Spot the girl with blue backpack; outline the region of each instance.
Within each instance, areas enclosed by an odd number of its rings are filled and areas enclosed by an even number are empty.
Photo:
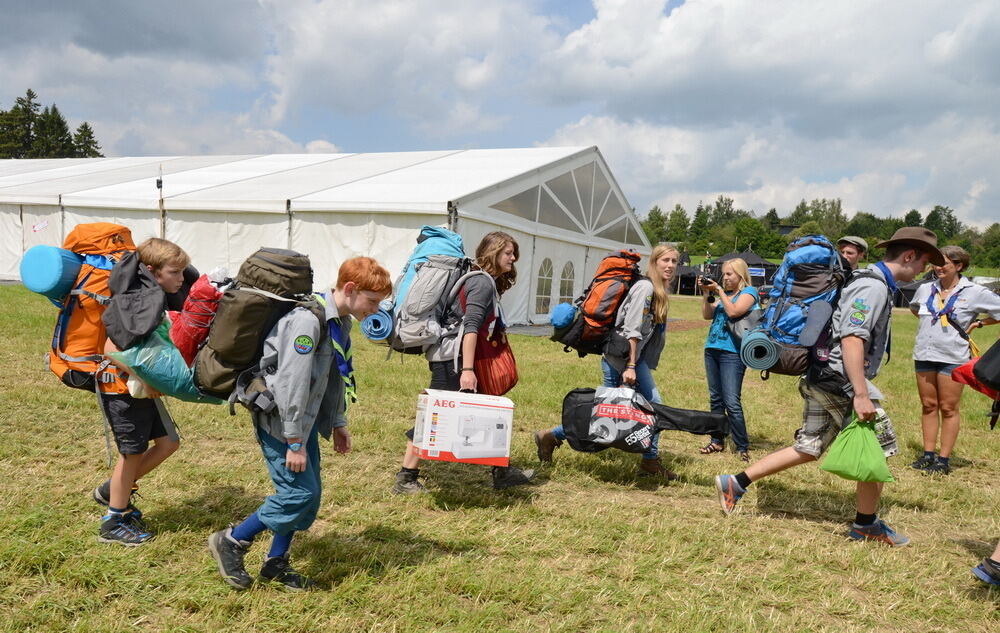
[[[752,286],[747,264],[741,258],[735,258],[722,263],[720,283],[707,277],[700,277],[699,283],[705,292],[702,307],[703,318],[712,321],[705,343],[704,359],[712,413],[727,413],[734,444],[743,461],[750,462],[749,441],[741,400],[742,383],[746,368],[740,356],[739,346],[728,326],[730,322],[740,319],[753,310],[759,309],[759,292]],[[711,441],[699,450],[703,455],[724,451],[724,436],[713,435]]]

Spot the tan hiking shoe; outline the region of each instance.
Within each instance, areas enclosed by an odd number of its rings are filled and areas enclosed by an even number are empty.
[[[562,445],[562,440],[556,438],[551,430],[546,431],[536,431],[534,437],[537,449],[537,455],[540,461],[545,462],[551,462],[553,451]]]
[[[639,465],[638,472],[640,476],[651,476],[662,477],[669,481],[676,480],[678,475],[664,467],[659,457],[651,459],[642,459]]]

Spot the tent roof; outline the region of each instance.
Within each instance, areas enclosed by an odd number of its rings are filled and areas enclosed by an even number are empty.
[[[0,160],[0,202],[126,209],[159,209],[162,194],[163,207],[169,210],[237,210],[282,213],[293,211],[372,210],[447,214],[447,203],[468,198],[484,190],[537,171],[559,161],[590,152],[599,155],[595,147],[522,148],[354,154],[288,154],[257,156],[178,156],[71,159]],[[162,169],[162,192],[155,186]]]

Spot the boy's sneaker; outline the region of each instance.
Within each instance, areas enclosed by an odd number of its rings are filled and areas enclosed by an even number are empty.
[[[980,580],[990,585],[1000,586],[1000,563],[994,561],[988,556],[977,566],[971,569],[973,575]]]
[[[153,534],[145,529],[143,525],[130,513],[121,514],[117,513],[110,513],[104,516],[99,531],[98,542],[117,544],[132,547],[142,545],[153,538]]]
[[[919,458],[915,461],[910,464],[911,468],[919,470],[923,470],[936,463],[936,455],[924,455]]]
[[[513,466],[507,467],[500,467],[494,466],[492,469],[492,485],[494,489],[504,489],[520,485],[528,484],[534,476],[534,470],[529,469],[523,470]]]
[[[924,473],[945,475],[950,474],[951,469],[949,464],[937,460],[931,464],[922,469]]]
[[[910,539],[904,535],[896,532],[883,521],[880,518],[870,525],[861,526],[854,522],[848,535],[850,539],[859,540],[871,540],[881,542],[895,547],[908,545]]]
[[[110,503],[110,489],[111,485],[110,478],[93,490],[92,495],[94,501],[103,506],[108,507]],[[138,485],[134,483],[130,494],[129,503],[127,508],[131,513],[134,519],[141,522],[142,512],[132,503],[132,498],[138,494]]]
[[[418,474],[401,471],[396,473],[395,478],[395,483],[392,489],[392,494],[406,494],[404,495],[427,493],[427,489],[422,483],[418,481]]]
[[[735,475],[724,474],[715,476],[715,482],[721,508],[725,515],[729,515],[733,512],[737,504],[746,491],[737,481]]]
[[[244,558],[250,547],[251,543],[246,541],[236,541],[231,536],[232,525],[225,529],[211,534],[208,540],[208,547],[218,566],[219,571],[226,583],[239,590],[246,590],[252,585],[253,579],[245,570]]]
[[[261,569],[260,576],[263,581],[275,581],[280,583],[287,589],[293,591],[303,591],[314,587],[316,583],[297,572],[290,565],[287,552],[284,556],[268,558],[265,562]]]

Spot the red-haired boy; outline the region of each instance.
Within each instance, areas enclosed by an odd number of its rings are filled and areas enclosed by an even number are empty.
[[[304,307],[297,307],[280,319],[265,339],[263,356],[258,367],[277,405],[270,412],[252,411],[256,435],[275,489],[259,508],[241,523],[213,533],[209,538],[208,545],[224,580],[236,589],[247,589],[254,582],[244,567],[244,558],[255,536],[267,529],[275,535],[260,575],[262,580],[279,582],[293,590],[307,589],[313,583],[291,568],[288,554],[294,533],[309,528],[315,520],[321,497],[320,458],[318,436],[333,440],[336,452],[347,453],[351,448],[351,436],[347,428],[346,401],[354,398],[355,387],[350,339],[351,317],[360,320],[377,311],[379,302],[391,291],[389,273],[372,258],[357,257],[345,261],[340,267],[336,286],[328,293],[315,295],[324,307],[324,323],[320,323],[315,313]]]

